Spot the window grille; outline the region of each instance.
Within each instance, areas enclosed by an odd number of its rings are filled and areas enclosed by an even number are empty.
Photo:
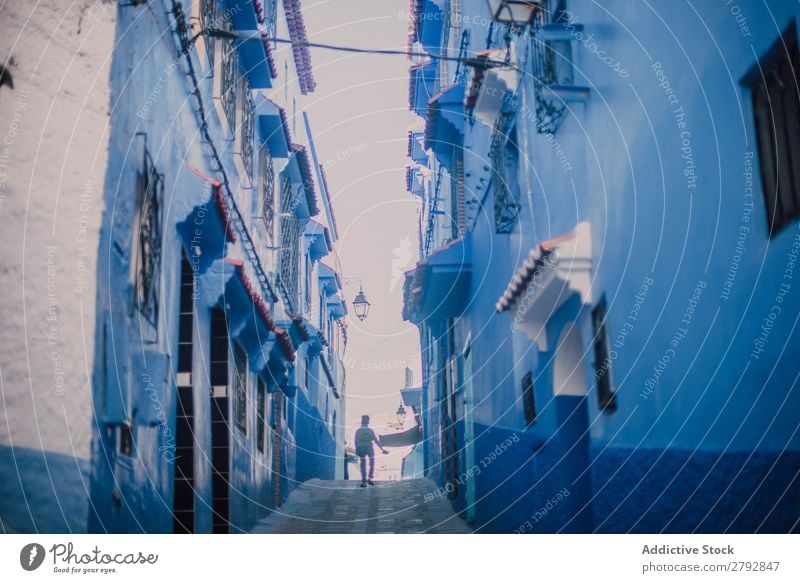
[[[518,198],[517,173],[518,154],[515,142],[516,130],[509,130],[511,116],[500,115],[495,126],[490,154],[492,162],[492,187],[494,203],[495,228],[497,233],[511,233],[516,225],[521,208]]]
[[[261,215],[264,225],[267,243],[270,246],[274,245],[275,196],[275,175],[273,159],[267,149],[263,147],[261,159],[261,196],[262,200]]]
[[[287,174],[283,174],[281,182],[280,245],[278,281],[288,308],[293,312],[297,312],[299,301],[299,254],[300,220],[296,213],[297,199],[301,190],[293,187]]]
[[[232,133],[236,131],[236,91],[238,71],[238,57],[234,41],[225,39],[221,43],[221,76],[220,97],[224,113]],[[231,26],[227,23],[221,28],[228,30]]]
[[[247,372],[248,368],[246,351],[235,341],[233,345],[234,376],[233,380],[234,416],[235,424],[242,432],[246,433],[247,405]]]
[[[531,45],[531,55],[535,105],[537,121],[537,129],[539,133],[555,133],[566,110],[565,102],[548,92],[547,87],[555,85],[570,86],[574,84],[574,77],[572,63],[572,48],[569,40],[545,41],[538,32],[545,24],[566,22],[567,12],[563,0],[557,0],[554,7],[539,11],[532,24]],[[553,5],[553,0],[548,3]]]
[[[263,378],[259,376],[257,383],[257,400],[256,423],[256,438],[257,448],[259,452],[263,453],[265,448],[265,443],[266,393],[265,382]]]
[[[537,415],[535,400],[533,377],[532,371],[528,371],[522,380],[522,394],[525,422],[526,426],[530,426],[536,421]]]
[[[203,30],[216,26],[216,0],[200,0],[199,9],[200,28]],[[213,67],[214,59],[214,47],[216,39],[208,38],[205,47],[210,62]]]
[[[139,312],[153,327],[157,326],[159,306],[159,283],[162,253],[162,222],[161,207],[163,198],[164,182],[163,175],[158,173],[148,152],[145,149],[143,170],[138,176],[137,215],[134,224],[134,235],[132,265],[134,269],[134,288],[135,292],[134,305]]]
[[[251,87],[248,79],[243,77],[242,114],[241,141],[241,149],[242,161],[250,183],[252,184],[253,174],[255,131],[255,104],[253,99]]]
[[[265,5],[265,25],[268,38],[274,39],[277,35],[277,0],[266,0]],[[277,43],[273,42],[273,47],[277,46]]]

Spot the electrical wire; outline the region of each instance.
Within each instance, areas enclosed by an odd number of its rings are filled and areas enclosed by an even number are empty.
[[[475,67],[514,67],[510,62],[493,60],[488,58],[464,57],[458,57],[446,55],[440,55],[396,49],[371,49],[307,41],[294,41],[289,39],[241,33],[214,28],[206,28],[193,37],[191,42],[195,41],[199,36],[206,35],[213,37],[244,41],[250,41],[254,40],[279,44],[288,44],[335,51],[363,54],[404,56],[410,58],[429,58],[434,60],[456,62]]]

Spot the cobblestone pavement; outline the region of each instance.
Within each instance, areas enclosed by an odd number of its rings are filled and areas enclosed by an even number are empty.
[[[435,493],[438,487],[428,479],[407,480],[396,482],[377,482],[373,487],[359,488],[359,481],[326,481],[314,479],[302,484],[294,491],[285,504],[258,523],[252,532],[257,533],[471,533],[466,523],[453,513],[452,507],[446,497],[437,496],[426,503],[425,494]]]

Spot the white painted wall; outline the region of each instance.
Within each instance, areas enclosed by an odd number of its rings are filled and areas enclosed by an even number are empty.
[[[0,87],[0,323],[0,531],[85,529],[86,485],[83,479],[89,454],[91,434],[91,398],[90,375],[93,359],[95,286],[94,282],[103,186],[107,154],[109,95],[108,79],[117,8],[117,3],[85,0],[68,3],[53,0],[35,3],[16,1],[0,5],[0,57],[13,75],[14,89]],[[28,449],[63,455],[68,458],[31,453]],[[18,502],[22,491],[31,508]],[[70,457],[82,459],[78,465]]]

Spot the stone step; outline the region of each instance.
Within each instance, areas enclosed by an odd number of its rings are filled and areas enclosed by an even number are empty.
[[[391,482],[376,482],[375,486],[360,488],[360,481],[326,480],[312,479],[300,485],[290,496],[286,503],[257,524],[252,532],[281,534],[302,533],[472,533],[468,525],[454,513],[449,501],[443,497],[435,495],[438,489],[435,483],[426,479],[420,479]]]

